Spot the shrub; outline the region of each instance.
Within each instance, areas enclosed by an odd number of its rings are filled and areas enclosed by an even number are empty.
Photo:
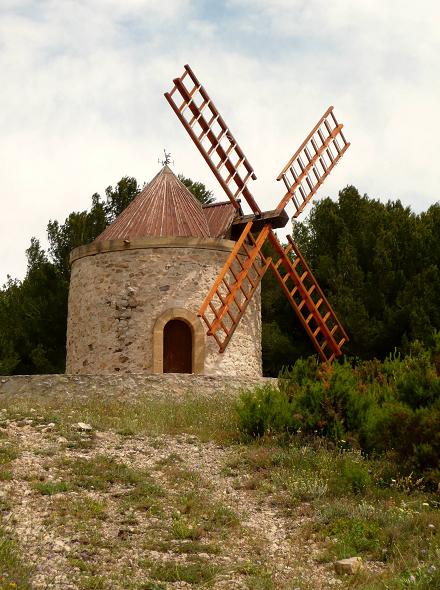
[[[285,393],[274,387],[267,385],[258,388],[252,391],[243,393],[240,397],[236,407],[241,432],[248,437],[257,438],[267,434],[291,433],[298,429],[301,425],[301,420],[295,417],[292,408],[291,402]]]
[[[279,379],[279,388],[290,400],[296,414],[301,420],[301,426],[305,431],[327,436],[333,440],[340,440],[349,432],[357,429],[360,425],[362,415],[365,411],[368,401],[358,395],[358,391],[356,374],[348,363],[333,366],[323,365],[319,366],[313,365],[310,361],[298,361],[290,372],[285,370]]]
[[[438,378],[436,369],[428,355],[423,355],[416,358],[410,358],[405,361],[402,373],[396,382],[396,391],[398,399],[414,409],[431,405],[440,398],[440,379]]]
[[[341,466],[341,471],[338,480],[339,485],[343,488],[348,488],[353,493],[358,494],[365,491],[371,483],[371,477],[366,466],[361,463],[356,463],[352,460],[344,459]]]
[[[379,552],[379,548],[383,545],[384,539],[383,529],[375,522],[350,516],[349,518],[344,518],[334,519],[323,527],[323,532],[328,535],[337,539],[336,543],[332,546],[331,551],[337,559],[341,559],[361,554],[374,554]]]
[[[241,432],[248,437],[260,437],[264,435],[277,435],[290,436],[299,432],[322,436],[340,445],[342,440],[359,447],[367,454],[387,454],[394,459],[402,473],[423,474],[427,483],[436,484],[440,482],[440,377],[437,371],[435,354],[417,344],[412,347],[412,353],[404,358],[397,354],[390,355],[384,362],[368,361],[353,368],[349,362],[318,366],[314,358],[298,360],[291,370],[283,370],[278,379],[278,388],[267,386],[242,394],[236,409]],[[353,474],[352,489],[359,490],[366,484],[365,473]],[[437,335],[434,345],[439,346]]]
[[[401,402],[394,402],[385,405],[381,408],[375,410],[373,418],[369,418],[369,430],[365,438],[364,447],[366,451],[379,453],[390,452],[394,455],[403,472],[413,472],[425,475],[426,479],[431,482],[440,482],[439,460],[440,454],[440,407],[438,403],[434,406],[414,410]]]

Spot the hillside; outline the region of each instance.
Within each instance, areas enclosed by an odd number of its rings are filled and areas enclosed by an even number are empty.
[[[231,396],[197,398],[188,394],[176,398],[144,396],[104,399],[86,390],[79,396],[1,393],[0,400],[0,495],[2,528],[0,532],[0,589],[23,588],[70,590],[115,589],[146,590],[198,588],[266,590],[323,590],[333,588],[440,588],[439,579],[438,502],[411,478],[386,481],[386,465],[364,460],[358,452],[325,448],[318,440],[279,446],[270,440],[246,444],[239,440]],[[362,555],[365,568],[355,576],[338,576],[332,564],[337,558]],[[372,474],[371,482],[361,479],[364,472]]]

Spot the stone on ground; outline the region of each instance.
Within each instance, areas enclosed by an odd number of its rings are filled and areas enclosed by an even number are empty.
[[[362,568],[362,557],[350,557],[352,558],[343,559],[335,562],[334,564],[335,570],[337,574],[349,574],[353,575],[359,572]]]

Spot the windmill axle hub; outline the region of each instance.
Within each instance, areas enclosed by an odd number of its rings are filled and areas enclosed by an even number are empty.
[[[232,225],[233,236],[242,234],[241,233],[249,221],[253,221],[253,231],[260,231],[266,223],[270,223],[273,229],[281,228],[285,227],[289,220],[288,215],[284,209],[282,210],[274,210],[263,212],[260,214],[252,214],[243,216],[235,220]]]

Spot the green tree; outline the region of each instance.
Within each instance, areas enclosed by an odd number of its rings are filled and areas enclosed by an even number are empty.
[[[68,284],[55,264],[48,260],[38,241],[34,237],[27,252],[28,265],[26,276],[22,282],[10,279],[0,292],[0,372],[4,374],[23,374],[61,372],[64,370]]]
[[[360,194],[355,187],[350,186],[340,191],[338,200],[324,199],[316,203],[306,221],[294,224],[293,235],[350,337],[346,353],[361,358],[385,357],[396,348],[405,353],[415,339],[429,346],[434,330],[440,330],[440,204],[434,205],[418,216],[398,201],[384,203]],[[104,200],[97,194],[93,195],[90,210],[71,213],[64,222],[50,221],[48,225],[49,252],[45,252],[34,238],[27,251],[28,269],[23,281],[9,279],[0,291],[0,374],[55,372],[64,371],[67,301],[70,275],[69,256],[73,248],[93,241],[141,191],[135,178],[125,176],[115,186],[106,188]],[[313,354],[313,347],[270,270],[262,282],[263,365],[266,374],[277,375],[282,366],[292,365],[297,358]],[[212,202],[212,193],[202,184],[179,175],[181,179],[202,203]],[[271,255],[270,248],[266,246],[265,255]]]
[[[26,275],[23,281],[9,279],[0,292],[0,374],[25,374],[63,372],[65,368],[67,309],[70,269],[69,257],[73,248],[93,241],[133,199],[139,192],[137,181],[130,177],[123,177],[113,189],[110,185],[106,190],[106,201],[102,200],[99,194],[93,194],[90,211],[72,212],[62,224],[57,221],[49,221],[47,232],[49,244],[49,255],[42,249],[38,240],[32,237],[30,246],[26,252],[28,262]]]
[[[276,377],[282,368],[292,365],[296,358],[312,355],[314,350],[310,340],[306,337],[302,326],[273,273],[269,269],[263,278],[261,291],[262,313],[262,351],[263,371],[265,375]],[[263,249],[264,256],[275,256],[270,244],[266,243]]]
[[[113,189],[112,185],[106,188],[106,202],[104,207],[106,223],[109,224],[126,208],[139,193],[141,189],[137,181],[134,177],[124,176],[116,185]]]
[[[105,203],[97,192],[92,197],[92,205],[89,211],[72,212],[61,225],[58,221],[49,221],[47,229],[50,256],[65,278],[70,277],[70,264],[69,260],[71,251],[78,246],[92,242],[131,202],[140,191],[137,181],[134,177],[124,176],[115,187],[110,186],[105,190],[106,198]]]
[[[204,184],[200,182],[194,181],[179,173],[178,178],[192,193],[204,206],[213,202],[214,202],[213,192],[210,190],[208,190]]]
[[[340,191],[338,202],[326,198],[316,204],[306,222],[294,224],[294,236],[350,336],[350,342],[347,348],[348,353],[363,358],[384,357],[396,347],[404,352],[408,343],[417,338],[427,344],[433,329],[440,328],[438,290],[439,286],[440,250],[438,240],[440,236],[440,209],[437,204],[421,215],[416,215],[399,201],[383,203],[360,194],[355,187],[350,186]]]

